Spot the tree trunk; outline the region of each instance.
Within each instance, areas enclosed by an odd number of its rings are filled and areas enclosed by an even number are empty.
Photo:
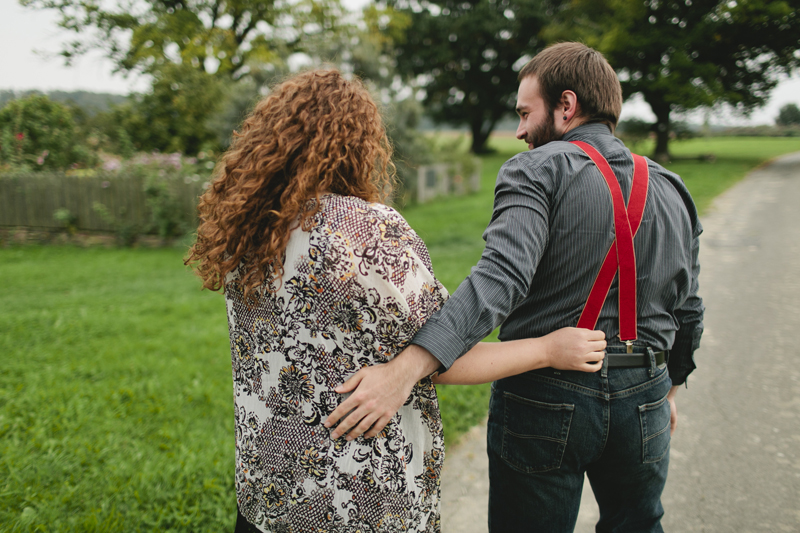
[[[488,150],[486,146],[486,143],[488,139],[488,135],[487,135],[482,132],[480,127],[476,128],[473,126],[471,130],[472,139],[470,151],[475,154],[479,154],[486,153]]]
[[[487,141],[498,121],[481,117],[472,121],[470,125],[471,129],[472,141],[470,151],[475,154],[483,154],[492,152],[492,150],[486,146]]]
[[[659,102],[655,104],[649,101],[652,109],[657,118],[655,127],[656,137],[656,145],[652,159],[657,162],[661,163],[665,163],[670,160],[670,156],[668,146],[671,131],[670,128],[670,104],[663,102]]]

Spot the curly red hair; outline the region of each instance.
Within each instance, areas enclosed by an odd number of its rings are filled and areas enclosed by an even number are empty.
[[[228,274],[242,265],[240,284],[246,299],[255,297],[257,287],[269,287],[283,276],[283,257],[292,229],[298,226],[307,231],[320,206],[320,195],[327,192],[358,197],[371,202],[382,201],[390,195],[395,181],[395,170],[391,160],[392,151],[379,110],[364,85],[359,80],[346,80],[338,70],[313,70],[296,75],[275,86],[244,121],[240,133],[234,132],[234,141],[217,166],[216,177],[200,199],[198,208],[200,220],[196,241],[184,263],[194,264],[205,288],[224,291]]]

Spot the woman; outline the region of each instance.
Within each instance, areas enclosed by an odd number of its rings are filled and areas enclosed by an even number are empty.
[[[236,420],[236,485],[239,514],[236,531],[326,532],[345,531],[439,531],[439,475],[445,455],[435,388],[430,378],[418,382],[408,401],[377,438],[333,439],[322,423],[344,398],[333,390],[361,367],[387,362],[407,345],[424,321],[443,305],[448,293],[434,277],[425,245],[397,212],[379,202],[390,192],[394,173],[390,149],[377,107],[359,81],[347,81],[335,69],[302,73],[275,87],[246,120],[219,168],[217,177],[200,201],[201,225],[187,261],[195,263],[206,288],[225,291],[231,344]],[[546,366],[595,371],[605,345],[602,333],[571,329],[545,338],[477,346],[440,378],[449,382],[475,382],[504,377],[497,369],[525,370]]]

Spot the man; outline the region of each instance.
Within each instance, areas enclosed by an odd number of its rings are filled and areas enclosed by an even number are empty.
[[[560,43],[541,52],[520,71],[517,110],[521,120],[516,136],[528,143],[529,151],[511,158],[499,171],[492,219],[484,235],[487,246],[477,266],[441,310],[419,331],[411,346],[388,364],[360,371],[339,390],[356,390],[329,418],[332,423],[354,408],[334,434],[375,436],[403,402],[415,380],[451,363],[501,323],[500,340],[539,336],[579,322],[608,252],[614,277],[607,294],[600,295],[596,328],[604,331],[609,344],[601,369],[594,374],[543,369],[494,382],[490,409],[487,446],[490,462],[489,530],[497,533],[537,531],[552,533],[574,530],[585,472],[588,476],[601,511],[597,531],[662,532],[660,496],[667,478],[670,436],[677,424],[676,393],[694,367],[693,357],[702,333],[703,303],[697,294],[699,221],[690,195],[679,177],[647,159],[633,189],[634,163],[629,152],[613,134],[622,105],[621,89],[616,74],[601,54],[579,43]],[[621,313],[633,301],[635,335],[621,336]],[[614,175],[608,182],[588,153],[594,148],[607,160]],[[618,266],[634,268],[632,300],[629,290],[621,291]],[[624,258],[624,228],[614,218],[623,214],[636,255]],[[614,181],[629,206],[612,206]],[[639,191],[645,210],[636,216],[632,191]]]

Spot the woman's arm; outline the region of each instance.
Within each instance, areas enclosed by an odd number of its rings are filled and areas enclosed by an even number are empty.
[[[542,337],[503,342],[481,342],[457,360],[448,371],[436,377],[433,381],[438,384],[455,384],[468,385],[485,383],[539,368],[551,367],[563,370],[574,370],[588,372],[600,370],[606,344],[604,332],[574,328],[563,328]]]

